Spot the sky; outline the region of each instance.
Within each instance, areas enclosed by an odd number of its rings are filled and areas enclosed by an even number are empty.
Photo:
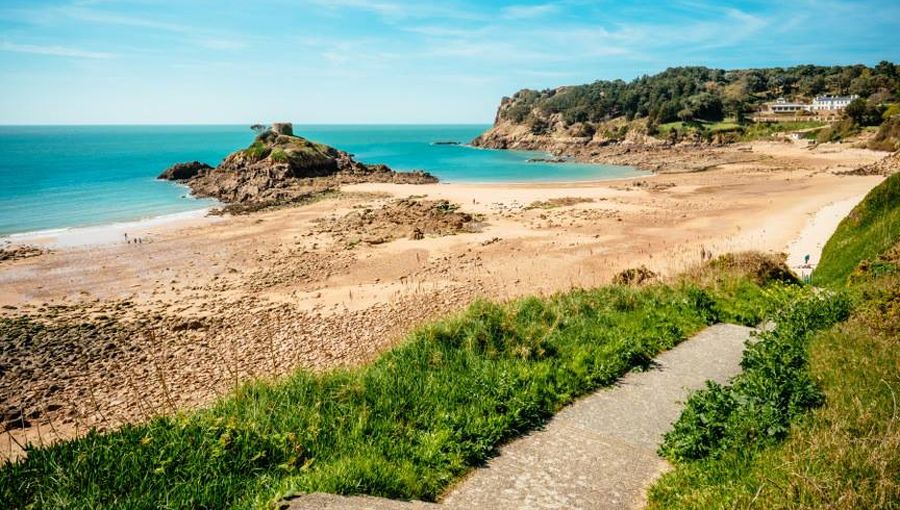
[[[491,123],[500,99],[523,88],[545,88],[619,78],[627,80],[682,65],[734,68],[784,66],[808,63],[826,65],[900,61],[900,0],[757,1],[727,2],[696,0],[642,2],[563,0],[505,2],[457,0],[430,2],[399,0],[0,0],[0,124],[208,124],[289,121],[300,123]]]

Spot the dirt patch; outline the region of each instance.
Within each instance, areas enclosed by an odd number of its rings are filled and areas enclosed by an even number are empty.
[[[361,242],[369,244],[379,244],[405,237],[412,239],[421,239],[427,236],[443,236],[475,231],[477,220],[475,216],[459,211],[459,206],[446,200],[432,201],[412,199],[408,198],[392,201],[378,208],[365,207],[351,212],[340,218],[326,218],[321,221],[321,232],[331,234],[339,241],[351,247]]]
[[[619,273],[613,278],[612,283],[619,285],[639,285],[651,282],[658,278],[658,274],[644,266],[639,266],[641,267],[627,269]]]
[[[738,274],[751,278],[757,283],[761,285],[769,282],[778,281],[785,283],[796,284],[801,282],[786,264],[787,255],[782,253],[774,254],[769,254],[758,252],[739,252],[724,254],[701,265],[693,270],[686,273],[688,278],[709,283],[711,279],[718,279],[722,273]]]
[[[633,182],[621,189],[631,190],[634,189],[642,189],[650,191],[663,191],[676,186],[675,182],[660,182],[643,180],[639,180]]]
[[[594,199],[585,197],[558,197],[540,201],[534,201],[526,208],[531,209],[549,209],[561,207],[571,206],[584,203],[589,203],[594,202]]]

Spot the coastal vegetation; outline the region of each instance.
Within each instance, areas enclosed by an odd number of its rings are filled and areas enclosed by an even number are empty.
[[[900,437],[896,424],[899,358],[896,342],[900,331],[900,201],[898,195],[900,176],[894,175],[876,188],[843,221],[827,245],[812,281],[832,289],[788,305],[774,319],[776,325],[747,348],[742,365],[744,371],[726,386],[712,384],[693,395],[659,451],[676,463],[676,469],[663,477],[649,492],[650,508],[895,508],[900,498]]]
[[[792,121],[765,121],[749,123],[740,123],[731,118],[721,121],[714,122],[698,121],[677,121],[657,126],[655,135],[660,138],[667,139],[678,139],[688,137],[698,137],[705,140],[711,140],[717,135],[723,135],[731,141],[750,141],[766,139],[774,135],[800,131],[805,132],[808,138],[815,139],[818,133],[830,125],[825,122],[812,120]]]
[[[821,261],[813,275],[813,282],[818,285],[841,286],[847,283],[848,279],[862,261],[870,261],[866,264],[876,263],[878,255],[884,253],[900,241],[900,174],[895,174],[887,179],[867,195],[866,199],[859,203],[839,225],[824,247]]]
[[[889,126],[868,144],[873,149],[894,150],[900,142],[895,127],[900,96],[900,66],[884,61],[873,67],[861,65],[827,67],[807,65],[783,68],[726,70],[701,67],[671,68],[652,76],[642,76],[630,82],[615,80],[541,90],[523,90],[502,99],[492,130],[473,141],[475,145],[496,148],[554,148],[553,138],[567,141],[569,145],[590,140],[601,146],[628,140],[634,142],[649,138],[674,143],[685,141],[726,143],[758,140],[783,133],[800,131],[807,138],[821,143],[848,140],[868,127]],[[859,95],[841,111],[831,111],[821,119],[821,111],[799,111],[791,118],[755,116],[766,104],[783,98],[806,103],[819,95]]]
[[[599,81],[589,84],[537,91],[525,89],[504,100],[507,106],[498,112],[498,120],[538,125],[552,114],[559,114],[566,125],[603,122],[619,117],[628,119],[645,118],[655,125],[682,120],[718,121],[728,116],[740,120],[763,102],[794,95],[807,98],[822,94],[855,94],[879,104],[888,102],[900,93],[900,66],[884,61],[873,67],[861,65],[828,67],[807,65],[784,68],[729,70],[700,67],[685,67],[671,68],[653,76],[642,76],[630,82],[621,80]]]
[[[787,300],[806,294],[779,262],[759,255],[718,258],[702,269],[674,281],[643,286],[616,285],[590,290],[575,290],[545,298],[527,298],[504,304],[478,301],[465,312],[418,329],[405,342],[367,366],[316,374],[301,370],[280,381],[250,383],[206,410],[165,417],[29,451],[27,458],[0,468],[0,501],[6,507],[92,508],[113,506],[187,508],[261,507],[294,492],[320,491],[433,500],[454,480],[492,455],[499,444],[536,427],[577,396],[612,383],[629,370],[647,367],[656,353],[672,347],[709,324],[722,321],[754,325]]]

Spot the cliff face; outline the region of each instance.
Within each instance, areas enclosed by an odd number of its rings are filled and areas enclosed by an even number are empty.
[[[545,151],[557,155],[580,157],[591,150],[614,145],[648,147],[664,145],[665,141],[647,135],[647,123],[640,120],[628,122],[622,117],[599,123],[583,123],[567,124],[560,114],[548,114],[537,108],[528,111],[526,120],[518,121],[508,113],[513,108],[521,107],[514,99],[504,98],[499,108],[494,125],[487,131],[471,141],[472,145],[484,148]]]
[[[163,172],[159,178],[183,182],[189,186],[195,196],[215,198],[227,203],[254,204],[285,202],[310,193],[342,184],[361,182],[435,183],[436,178],[424,172],[397,173],[384,165],[369,165],[358,162],[346,152],[293,135],[290,124],[277,124],[276,128],[259,135],[249,147],[230,154],[215,169],[198,162],[177,164]]]

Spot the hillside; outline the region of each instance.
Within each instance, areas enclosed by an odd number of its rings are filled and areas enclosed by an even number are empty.
[[[884,252],[900,240],[900,174],[894,174],[868,194],[864,200],[844,219],[823,249],[822,260],[813,275],[814,283],[822,285],[840,285],[846,283],[847,279],[858,267],[861,261],[869,260],[866,266],[877,263],[876,256]]]
[[[900,499],[900,436],[896,424],[898,382],[900,315],[900,175],[894,175],[874,189],[840,225],[827,244],[813,281],[832,286],[826,294],[853,303],[849,316],[813,308],[798,317],[804,324],[821,324],[825,317],[839,315],[840,322],[825,331],[804,333],[776,318],[777,328],[747,349],[743,363],[744,371],[727,385],[710,384],[707,389],[694,394],[660,451],[675,463],[675,469],[662,477],[649,491],[650,509],[740,508],[894,509]],[[787,332],[783,339],[770,342],[781,331]]]
[[[672,134],[665,124],[680,121],[703,123],[716,123],[728,118],[735,122],[727,124],[711,124],[706,134],[708,138],[735,129],[749,113],[756,111],[762,103],[784,96],[804,101],[823,94],[854,94],[874,104],[883,104],[897,98],[900,93],[900,67],[884,60],[873,68],[862,65],[826,67],[807,65],[785,68],[729,70],[700,67],[670,68],[656,75],[640,77],[630,82],[616,80],[542,90],[523,90],[502,99],[496,115],[493,128],[473,141],[474,145],[492,148],[561,149],[567,145],[590,144],[601,146],[619,142],[646,143],[660,142]]]

